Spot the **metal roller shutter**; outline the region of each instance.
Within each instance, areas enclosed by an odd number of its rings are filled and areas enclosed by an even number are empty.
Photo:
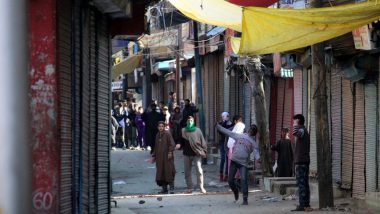
[[[91,10],[89,12],[89,73],[89,79],[90,83],[89,94],[90,94],[89,101],[89,142],[88,146],[89,162],[89,176],[88,180],[89,184],[89,195],[90,213],[96,210],[95,194],[96,186],[96,178],[95,174],[96,166],[95,167],[96,159],[97,123],[98,123],[96,115],[97,108],[96,89],[97,91],[96,80],[97,70],[97,66],[96,45],[97,47],[96,34],[95,11]]]
[[[251,124],[251,96],[250,89],[250,85],[247,81],[247,83],[244,83],[244,91],[243,89],[244,98],[243,102],[244,108],[243,120],[247,128]],[[252,112],[253,110],[252,108]],[[253,105],[252,107],[253,108]]]
[[[72,97],[72,90],[71,92],[72,84],[72,59],[71,55],[72,47],[71,35],[72,31],[71,18],[71,1],[57,1],[57,20],[58,18],[57,27],[58,61],[59,83],[59,96],[60,110],[59,114],[60,128],[61,157],[60,168],[60,186],[59,199],[60,201],[59,206],[60,213],[72,213],[72,176]]]
[[[303,93],[302,71],[303,70],[296,69],[294,72],[294,76],[293,80],[294,84],[294,114],[302,114],[303,112],[302,107],[303,109],[302,103],[302,99],[303,99],[302,95]]]
[[[314,84],[311,83],[313,83],[312,78],[312,72],[313,71],[309,70],[310,86],[311,97],[309,97],[310,99],[310,146],[310,169],[311,173],[316,173],[317,171],[317,158],[316,139],[316,121],[315,114],[314,97],[312,97],[315,92],[316,88]]]
[[[82,24],[81,19],[81,4],[79,0],[74,0],[73,13],[74,18],[72,20],[73,30],[72,34],[73,48],[73,52],[72,54],[74,58],[73,64],[72,81],[73,88],[72,89],[72,102],[73,112],[72,116],[73,144],[72,148],[73,150],[73,167],[72,171],[74,180],[73,183],[72,193],[73,207],[74,213],[78,213],[82,212],[82,202],[81,191],[83,188],[82,184],[81,155],[81,125],[80,127],[81,119],[81,91],[82,93],[81,84],[81,76],[82,62],[81,41],[82,43],[81,34],[82,36],[81,27]]]
[[[334,182],[341,182],[341,167],[342,161],[341,163],[342,145],[342,77],[336,71],[332,71],[331,76],[331,88],[330,92],[331,100],[331,132],[332,154],[332,174]]]
[[[364,113],[365,109],[364,102],[364,85],[360,83],[356,83],[355,86],[356,90],[355,99],[355,119],[354,140],[353,173],[353,197],[356,198],[363,199],[365,195],[365,136],[365,117]]]
[[[107,27],[107,18],[102,15],[98,15],[97,20],[97,50],[97,79],[96,84],[97,92],[96,96],[97,102],[97,135],[96,168],[97,188],[96,193],[97,213],[110,213],[110,159],[110,146],[109,111],[111,103],[110,70],[111,70],[110,63],[110,40]]]
[[[224,102],[224,108],[223,110],[231,113],[230,104],[230,77],[224,69],[223,74],[223,82],[224,88],[223,86]],[[226,58],[225,57],[223,64],[225,64],[228,59]]]
[[[305,124],[308,124],[308,120],[309,104],[309,93],[310,91],[308,89],[308,73],[306,69],[305,69],[303,70],[302,71],[302,112],[305,117]]]
[[[354,120],[353,101],[354,103],[353,94],[353,89],[349,80],[342,79],[342,188],[351,189],[352,181],[352,170],[353,152],[354,128],[353,130],[354,124]]]
[[[284,96],[285,102],[284,100],[285,107],[284,105],[283,120],[282,127],[286,127],[290,129],[291,131],[291,127],[293,123],[292,121],[293,115],[293,102],[294,104],[293,95],[293,79],[289,78],[290,79],[285,79],[286,88],[285,97]]]
[[[276,142],[280,139],[281,129],[283,128],[284,114],[285,103],[286,87],[286,80],[281,78],[277,78],[277,102],[276,125],[276,129],[275,133],[276,137],[275,143]]]
[[[376,162],[376,158],[377,128],[377,89],[375,84],[369,83],[371,84],[365,84],[365,131],[366,135],[365,140],[366,149],[365,154],[365,164],[366,192],[375,192],[377,184],[376,183],[377,173]]]
[[[81,129],[80,134],[81,138],[80,143],[80,153],[81,151],[80,160],[80,171],[81,175],[80,177],[82,185],[81,192],[82,203],[79,205],[83,205],[83,213],[88,213],[93,208],[90,203],[90,161],[89,156],[90,128],[90,75],[89,71],[90,67],[89,36],[89,16],[88,11],[84,10],[81,12],[82,17],[81,22],[82,20],[81,51],[81,57],[82,61],[81,70],[81,95],[80,99],[81,111]]]

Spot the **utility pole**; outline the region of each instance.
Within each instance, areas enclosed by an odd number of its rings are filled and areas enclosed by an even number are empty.
[[[319,208],[334,207],[333,191],[332,184],[332,169],[331,144],[329,136],[329,132],[327,100],[326,77],[326,69],[324,57],[324,43],[319,43],[311,46],[312,66],[312,83],[316,89],[313,93],[315,111],[316,129],[317,157],[318,182],[319,198]],[[317,8],[322,7],[322,0],[314,0],[312,3],[312,7]]]
[[[196,75],[196,81],[197,99],[199,111],[199,122],[200,128],[203,134],[205,133],[205,121],[204,116],[203,101],[202,88],[201,69],[201,61],[199,53],[198,31],[198,23],[195,21],[193,21],[194,44],[195,61]]]

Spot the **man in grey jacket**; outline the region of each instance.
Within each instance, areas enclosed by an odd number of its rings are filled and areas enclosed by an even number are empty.
[[[234,143],[231,159],[231,164],[229,172],[228,181],[230,187],[233,192],[236,202],[239,198],[239,190],[238,186],[235,182],[234,177],[238,169],[241,177],[241,184],[243,196],[243,201],[242,205],[248,205],[248,192],[247,171],[247,167],[249,163],[250,159],[250,155],[252,152],[256,159],[260,158],[258,145],[257,145],[255,137],[257,133],[257,129],[256,125],[251,125],[248,134],[241,134],[235,133],[229,130],[222,127],[221,125],[217,124],[216,126],[217,130],[227,135],[235,140],[235,145]]]

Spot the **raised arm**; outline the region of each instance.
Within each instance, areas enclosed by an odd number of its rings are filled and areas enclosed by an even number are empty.
[[[235,133],[223,127],[219,124],[216,125],[217,130],[224,134],[229,136],[230,137],[236,140],[238,137],[239,139],[239,135],[241,134]]]

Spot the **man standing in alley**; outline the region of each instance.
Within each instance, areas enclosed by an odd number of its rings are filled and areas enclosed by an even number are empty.
[[[157,126],[158,132],[155,138],[155,147],[154,151],[152,155],[152,163],[156,162],[156,179],[157,185],[161,186],[162,190],[160,194],[168,194],[168,184],[170,188],[170,193],[173,194],[174,192],[174,181],[176,170],[175,172],[174,159],[173,152],[175,148],[175,144],[173,139],[170,133],[165,128],[165,121],[159,121]]]
[[[297,184],[299,189],[299,205],[293,211],[312,211],[312,208],[310,206],[310,200],[309,179],[309,175],[310,153],[310,136],[304,124],[306,120],[302,114],[298,114],[293,117],[294,122],[293,127],[293,134],[295,137],[296,148],[295,149],[295,157],[294,159],[296,175]]]
[[[127,114],[125,110],[124,109],[123,104],[121,101],[116,108],[114,110],[113,115],[114,117],[117,121],[119,125],[117,132],[118,139],[120,139],[119,143],[122,143],[122,148],[125,149],[126,149],[125,138],[125,121],[127,117]]]
[[[204,182],[202,164],[202,158],[206,158],[207,150],[207,144],[200,129],[194,125],[194,117],[188,116],[186,127],[182,129],[182,138],[181,144],[176,144],[176,149],[183,149],[184,158],[184,162],[185,178],[187,186],[187,193],[192,193],[193,189],[192,177],[191,173],[192,163],[195,162],[194,164],[196,167],[197,184],[199,187],[201,193],[206,193],[204,186]]]
[[[260,158],[259,150],[256,141],[257,128],[255,124],[251,125],[248,134],[241,134],[235,133],[229,130],[224,128],[219,124],[216,125],[217,130],[234,139],[235,143],[232,152],[231,159],[231,163],[229,171],[228,182],[230,187],[233,192],[236,202],[239,198],[239,188],[238,184],[235,179],[235,175],[238,169],[240,173],[240,185],[242,189],[243,197],[243,201],[242,205],[248,205],[248,194],[247,167],[250,161],[250,155],[252,152],[256,159]]]
[[[219,131],[220,136],[219,141],[219,148],[221,160],[220,161],[220,171],[219,169],[220,177],[220,182],[229,180],[228,179],[228,160],[226,163],[227,156],[227,152],[225,151],[228,151],[227,142],[228,136],[220,132]],[[223,127],[227,129],[229,129],[233,127],[233,123],[230,121],[228,112],[224,112],[221,114],[221,118],[222,120],[219,124]],[[223,176],[224,174],[224,178]]]

